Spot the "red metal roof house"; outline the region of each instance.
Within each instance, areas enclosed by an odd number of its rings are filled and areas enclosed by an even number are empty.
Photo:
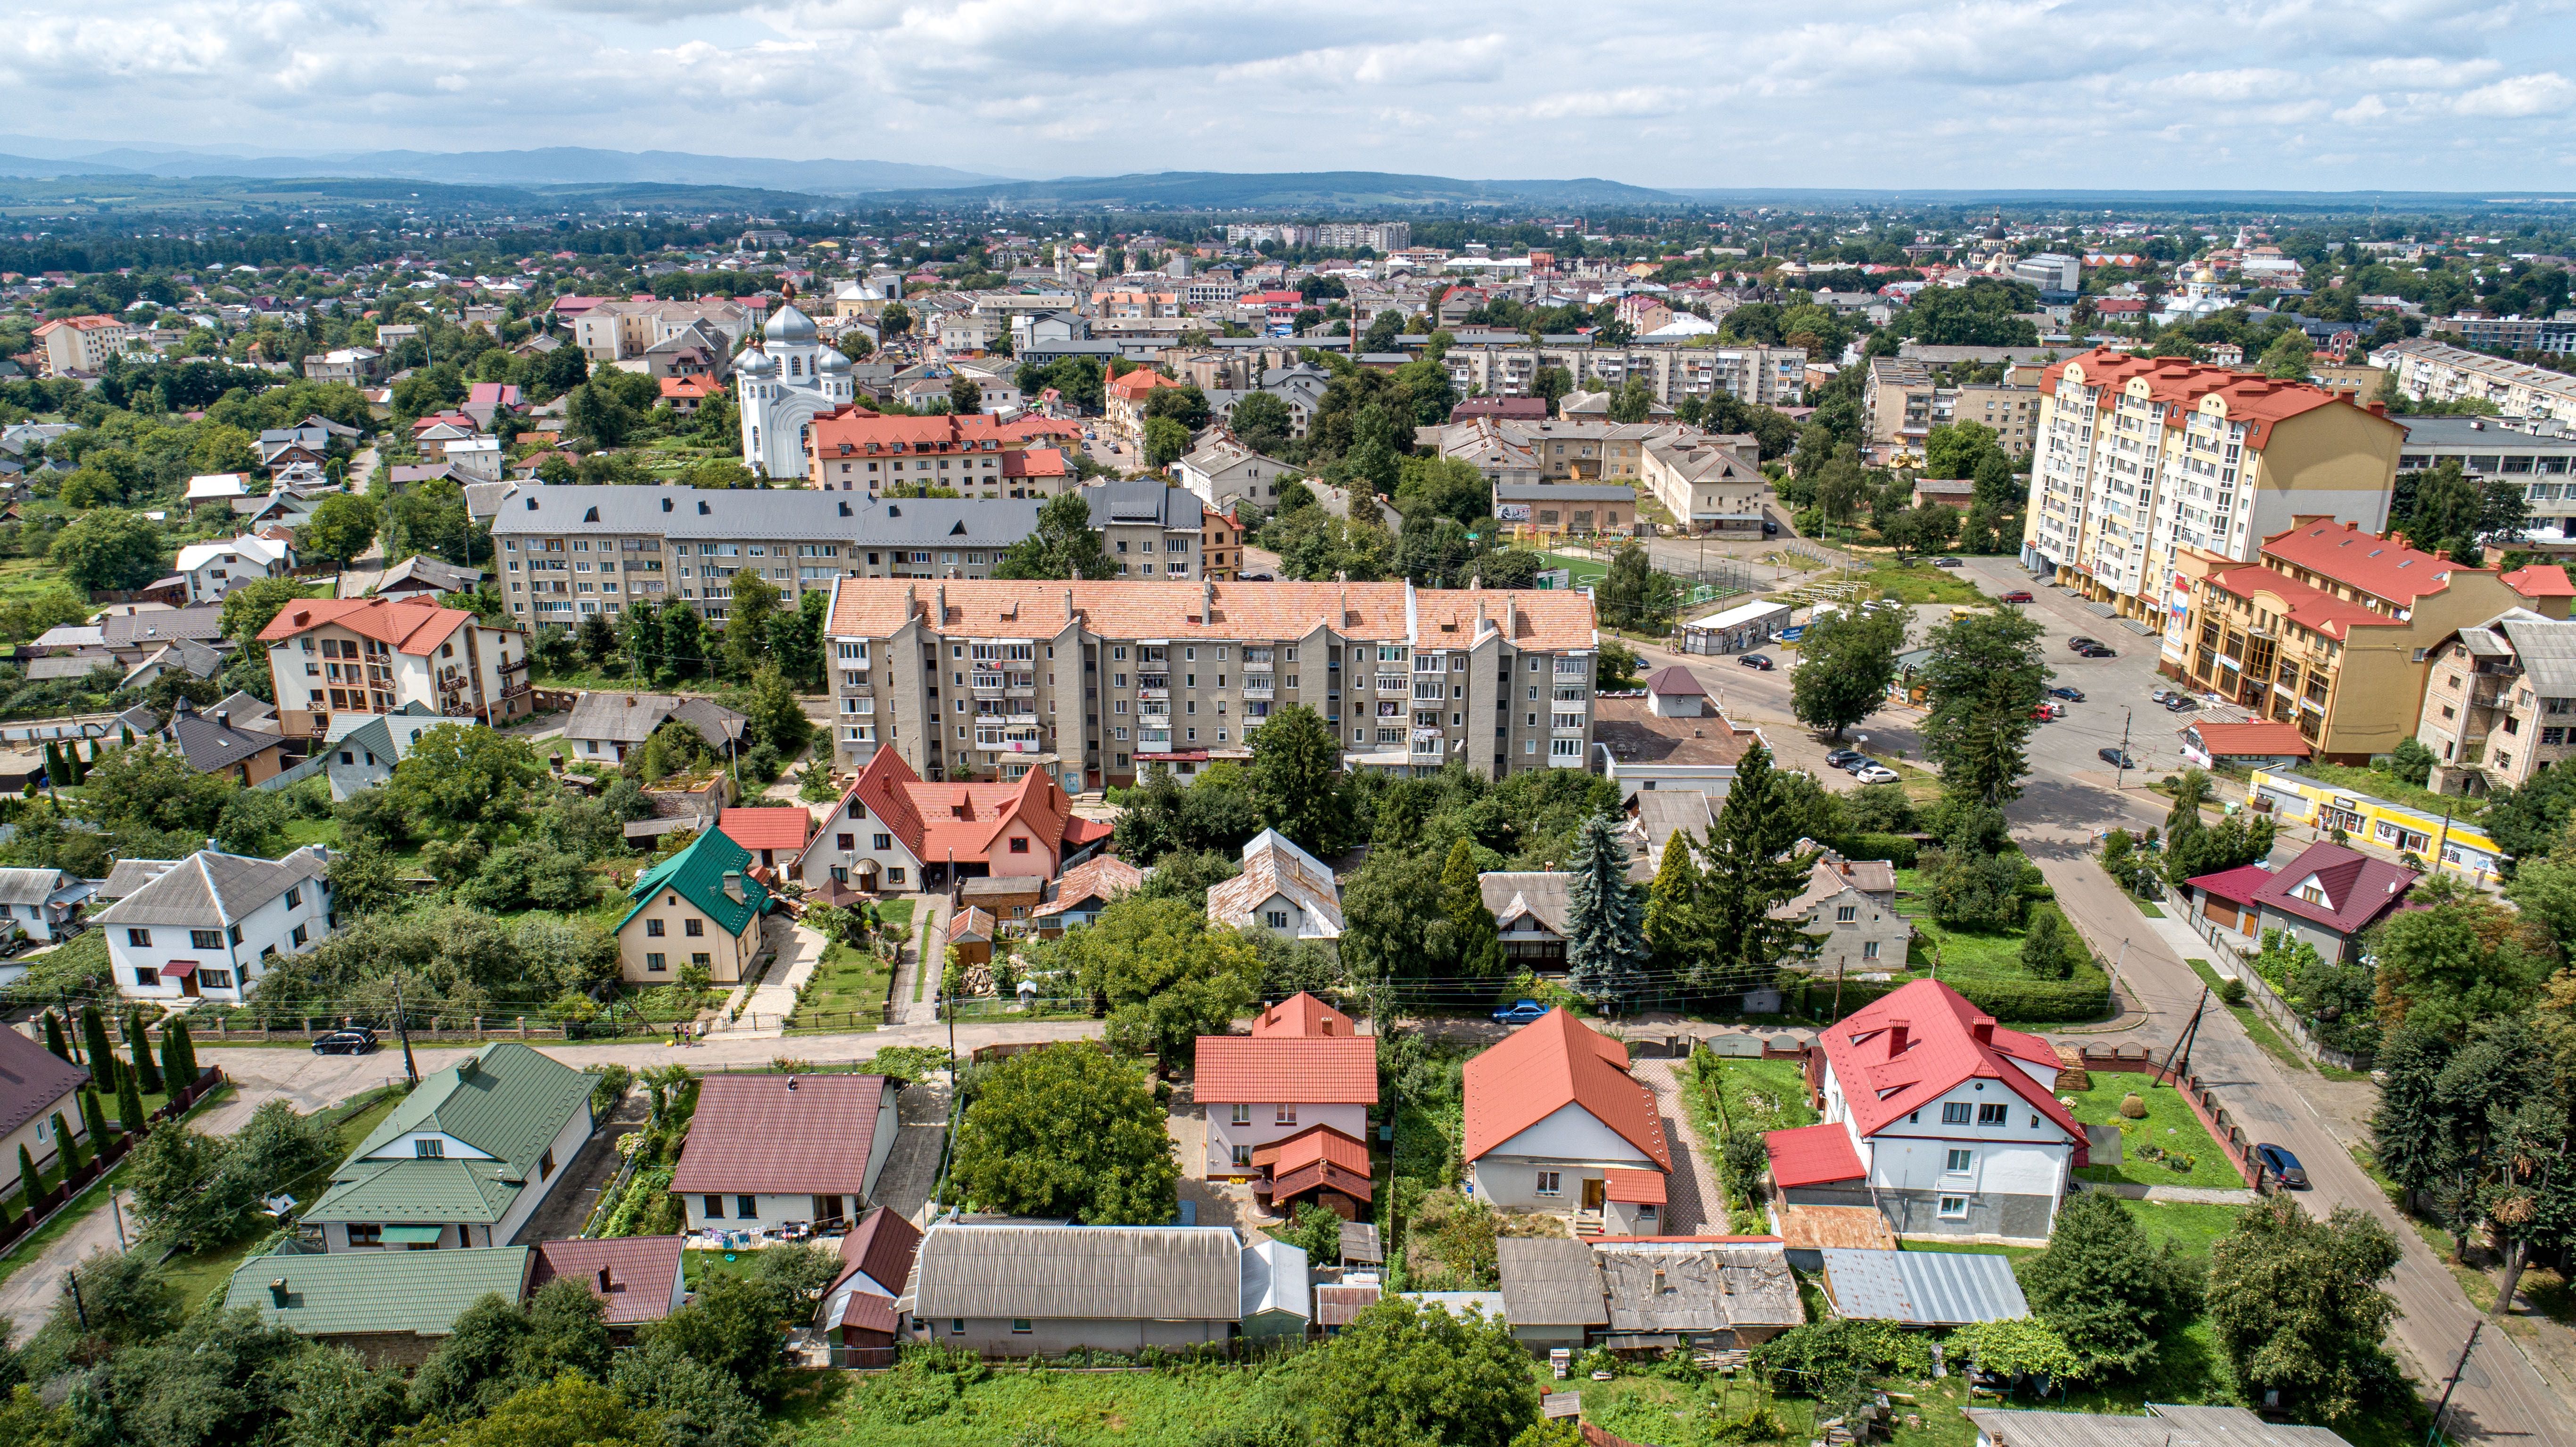
[[[1302,1146],[1295,1165],[1275,1168],[1282,1173],[1324,1160],[1340,1160],[1347,1171],[1355,1155],[1362,1187],[1366,1187],[1368,1114],[1379,1098],[1375,1038],[1355,1035],[1352,1019],[1303,992],[1287,1001],[1261,1011],[1249,1036],[1208,1036],[1197,1039],[1194,1094],[1207,1116],[1205,1174],[1212,1178],[1253,1179],[1273,1164],[1260,1154],[1322,1126],[1349,1144],[1335,1157],[1321,1143]],[[1343,1194],[1363,1201],[1368,1196],[1345,1189]]]
[[[1613,1172],[1670,1173],[1674,1163],[1652,1092],[1631,1075],[1628,1050],[1559,1007],[1466,1063],[1464,1071],[1464,1150],[1474,1191],[1494,1206],[1577,1212],[1579,1219],[1607,1213]]]

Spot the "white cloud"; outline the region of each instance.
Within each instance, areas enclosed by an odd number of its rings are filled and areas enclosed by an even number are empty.
[[[2508,78],[2470,91],[2456,99],[2455,109],[2464,116],[2521,118],[2564,112],[2576,103],[2576,83],[2553,72]]]

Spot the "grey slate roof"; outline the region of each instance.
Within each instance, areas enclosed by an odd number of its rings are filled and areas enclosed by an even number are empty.
[[[1892,1320],[1907,1325],[1957,1325],[1979,1321],[2028,1317],[2029,1307],[2005,1257],[1970,1253],[1829,1248],[1822,1251],[1826,1287],[1838,1313],[1845,1317]]]
[[[1149,525],[1196,531],[1203,526],[1202,502],[1192,491],[1148,479],[1102,483],[1081,489],[1090,510],[1090,526],[1096,530],[1115,523]]]
[[[1994,1447],[2350,1447],[2345,1438],[2325,1427],[2267,1422],[2245,1408],[2229,1406],[2184,1406],[2148,1403],[2149,1417],[1969,1406],[1962,1413]]]
[[[0,904],[41,904],[75,878],[61,869],[32,867],[0,868]]]
[[[1571,873],[1539,871],[1495,871],[1478,875],[1480,894],[1486,907],[1499,921],[1516,916],[1524,909],[1548,930],[1561,936],[1566,933],[1570,901]]]
[[[116,861],[95,895],[99,899],[112,902],[126,898],[177,866],[181,861],[141,859],[121,859]]]
[[[181,638],[208,643],[223,638],[219,605],[202,605],[182,608],[110,616],[100,623],[101,641],[112,650],[152,647]]]
[[[1635,488],[1628,485],[1497,482],[1492,485],[1496,499],[1571,502],[1632,502],[1635,496]]]
[[[699,490],[684,486],[551,485],[516,482],[497,498],[491,524],[496,537],[579,534],[655,535],[674,540],[772,539],[920,545],[952,542],[961,546],[999,546],[1020,540],[1034,527],[1040,501],[1029,499],[869,499],[858,493],[790,489]]]
[[[580,696],[562,731],[567,740],[596,739],[633,745],[643,743],[663,722],[674,719],[691,724],[712,747],[725,748],[740,742],[748,718],[709,700],[661,694],[586,692]]]
[[[157,647],[126,674],[126,686],[133,686],[135,675],[147,668],[158,666],[164,670],[176,669],[196,678],[211,678],[225,667],[225,657],[211,645],[184,639]]]
[[[228,768],[267,749],[279,747],[282,739],[274,733],[245,732],[192,709],[176,712],[163,731],[176,745],[190,766],[202,774]]]
[[[1782,1326],[1802,1324],[1806,1317],[1782,1249],[1777,1246],[1671,1243],[1598,1246],[1598,1259],[1607,1291],[1610,1329],[1620,1332],[1711,1332],[1742,1326]]]
[[[327,874],[327,859],[320,846],[306,846],[274,861],[207,850],[196,852],[93,917],[101,925],[146,925],[201,926],[215,922],[228,924],[283,894],[290,886]],[[119,882],[112,872],[110,889]],[[119,872],[132,862],[120,861]]]
[[[1242,1286],[1241,1248],[1231,1227],[1032,1226],[939,1224],[931,1229],[919,1249],[913,1312],[917,1318],[1025,1318],[1115,1320],[1239,1320]]]
[[[1496,1242],[1505,1315],[1514,1326],[1577,1325],[1595,1326],[1609,1323],[1604,1278],[1591,1246],[1580,1239],[1505,1237]]]
[[[115,655],[103,649],[84,649],[73,653],[50,655],[30,660],[26,668],[26,677],[29,682],[81,679],[96,668],[116,668]]]
[[[424,586],[450,592],[471,591],[486,577],[485,570],[448,564],[444,560],[416,554],[395,564],[384,571],[375,586],[379,594],[401,587],[419,588]]]
[[[2460,629],[2460,639],[2475,654],[2494,656],[2509,653],[2519,663],[2533,692],[2548,698],[2576,695],[2576,621],[2554,620],[2527,609],[2514,608],[2478,627]]]

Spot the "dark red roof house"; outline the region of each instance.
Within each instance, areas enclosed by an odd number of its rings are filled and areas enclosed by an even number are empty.
[[[557,1276],[581,1280],[605,1305],[605,1322],[614,1334],[666,1317],[684,1302],[683,1236],[671,1235],[547,1241],[536,1244],[528,1287],[530,1295]]]
[[[906,1289],[921,1236],[919,1229],[883,1206],[872,1208],[840,1242],[841,1272],[823,1293],[820,1322],[838,1347],[891,1351],[895,1343],[896,1303]],[[854,1361],[847,1365],[870,1365],[878,1363]]]
[[[681,1196],[689,1230],[772,1231],[789,1226],[821,1226],[844,1219],[870,1197],[897,1134],[896,1083],[877,1075],[718,1074],[705,1077],[670,1189]]]
[[[2277,929],[2316,948],[2320,956],[2332,962],[2350,957],[2362,932],[2401,909],[2419,872],[2322,840],[2275,872],[2258,863],[2186,880],[2184,890],[2188,909],[2248,952],[2259,948],[2264,932]]]

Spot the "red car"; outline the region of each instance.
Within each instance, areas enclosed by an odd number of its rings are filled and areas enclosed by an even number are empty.
[[[2029,590],[2014,590],[2001,595],[2000,601],[2007,603],[2026,604],[2034,601],[2034,596]]]

